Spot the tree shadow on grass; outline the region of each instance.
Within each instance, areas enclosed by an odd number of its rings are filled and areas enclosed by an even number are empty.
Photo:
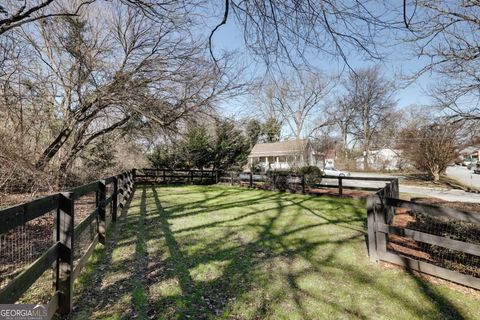
[[[150,200],[153,200],[154,210],[145,210],[145,242],[157,241],[157,251],[148,255],[148,280],[143,284],[151,305],[160,318],[200,319],[221,318],[239,318],[260,319],[274,317],[280,301],[288,300],[288,305],[299,318],[314,319],[329,317],[324,310],[312,309],[312,301],[325,307],[335,314],[343,317],[364,319],[372,318],[372,311],[353,304],[345,304],[334,297],[347,289],[332,282],[346,277],[362,289],[368,287],[378,291],[380,296],[399,303],[405,309],[421,318],[429,318],[428,308],[418,304],[415,297],[377,279],[375,272],[378,268],[372,265],[356,265],[356,258],[343,263],[339,252],[347,250],[352,246],[359,247],[363,242],[364,231],[361,226],[366,217],[365,212],[357,208],[346,213],[334,211],[342,210],[337,200],[322,198],[328,205],[330,212],[323,212],[311,206],[310,197],[260,191],[252,192],[253,199],[229,202],[234,192],[219,190],[213,195],[208,187],[202,200],[164,206],[157,190],[152,186]],[[447,318],[463,319],[462,314],[448,300],[420,279],[414,278],[421,294],[433,302],[437,313]],[[212,212],[225,212],[230,211],[216,220],[197,225],[182,227],[180,217],[186,219],[196,219]],[[152,293],[157,286],[161,287],[167,283],[178,283],[179,291]],[[306,289],[304,278],[314,277],[321,290]],[[209,265],[220,266],[216,273],[209,275],[209,270],[201,268]],[[248,311],[235,309],[238,300],[248,307]],[[110,287],[98,290],[101,295],[108,294]],[[243,208],[241,212],[232,215],[233,208]],[[324,234],[316,231],[334,227]],[[279,287],[270,289],[271,283],[279,283]],[[111,265],[117,270],[121,270],[122,265]],[[111,287],[118,287],[119,283],[111,283]],[[360,297],[362,292],[352,292]],[[205,206],[200,210],[195,210],[200,206]],[[332,231],[338,234],[330,236]],[[308,215],[310,220],[304,221]]]
[[[407,301],[404,308],[409,308],[416,314],[422,314],[422,310],[415,305],[414,300],[403,296],[392,289],[377,283],[369,277],[369,270],[363,271],[343,266],[335,266],[334,261],[336,249],[363,238],[364,230],[353,228],[346,224],[365,220],[364,212],[353,211],[353,216],[334,219],[314,211],[304,205],[302,200],[291,201],[291,204],[285,204],[283,194],[260,196],[251,201],[241,202],[248,206],[267,197],[269,201],[276,199],[277,206],[275,214],[267,217],[262,225],[245,223],[240,226],[260,229],[256,240],[247,240],[238,235],[238,229],[225,232],[221,239],[208,242],[208,248],[202,251],[187,254],[182,251],[182,247],[193,245],[198,241],[208,241],[207,239],[189,234],[181,237],[182,233],[194,231],[201,233],[203,229],[207,229],[223,225],[223,230],[230,228],[225,223],[236,221],[272,210],[272,208],[254,211],[232,218],[228,218],[198,226],[180,229],[173,232],[169,221],[178,216],[163,209],[157,190],[153,188],[152,190],[158,212],[161,229],[164,234],[170,257],[163,261],[159,261],[158,265],[171,265],[171,273],[163,274],[162,278],[177,277],[181,288],[181,293],[175,296],[161,297],[154,302],[158,310],[175,310],[175,318],[191,317],[200,319],[214,317],[229,311],[229,302],[233,301],[253,289],[257,280],[257,273],[260,266],[276,259],[286,259],[291,262],[293,256],[300,256],[320,268],[315,270],[309,268],[308,272],[316,272],[325,273],[322,267],[333,269],[346,268],[345,272],[360,280],[369,279],[371,285],[400,301]],[[286,237],[327,223],[362,233],[335,240],[314,241],[309,239],[300,239],[284,241]],[[287,227],[279,234],[274,227],[285,211],[293,206],[298,206],[304,210],[297,215],[304,214],[305,210],[316,215],[324,221],[320,223],[293,228]],[[288,285],[288,290],[301,317],[307,319],[312,318],[302,300],[307,294],[295,281],[304,274],[290,273],[285,275]],[[207,281],[195,281],[190,274],[190,270],[201,264],[207,264],[215,261],[228,261],[220,277]],[[350,309],[320,296],[310,297],[322,301],[336,310],[354,318],[367,318],[360,309]],[[267,317],[271,312],[271,298],[264,297],[251,317],[256,318]],[[328,244],[330,253],[315,262],[312,257],[315,250]],[[235,207],[238,202],[215,204],[208,211],[216,211]],[[171,212],[181,212],[199,202],[195,201],[188,204],[175,206]],[[206,214],[203,210],[197,214]],[[440,309],[441,314],[447,310]],[[227,242],[232,245],[226,247]],[[209,201],[205,198],[202,202]]]

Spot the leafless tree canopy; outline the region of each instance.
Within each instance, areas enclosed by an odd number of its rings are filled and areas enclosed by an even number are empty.
[[[326,116],[326,98],[335,86],[334,80],[318,72],[304,71],[302,72],[293,74],[288,77],[283,77],[270,83],[263,94],[263,108],[267,109],[268,113],[281,120],[282,123],[286,125],[294,138],[299,139],[309,137],[318,129],[328,124],[328,120]]]
[[[479,96],[480,82],[480,41],[478,31],[480,27],[480,1],[444,1],[418,0],[416,1],[407,1],[406,11],[410,17],[408,26],[410,31],[406,37],[409,44],[416,48],[416,55],[428,58],[428,63],[417,75],[433,71],[440,79],[432,92],[438,106],[448,110],[450,115],[456,120],[480,120]]]
[[[295,66],[301,64],[308,64],[308,55],[326,54],[341,58],[348,63],[348,55],[353,50],[369,58],[377,59],[383,56],[377,45],[383,32],[392,27],[392,22],[382,20],[385,13],[382,9],[378,10],[378,4],[373,1],[320,0],[316,1],[307,0],[297,1],[245,1],[225,0],[225,9],[230,5],[233,15],[239,23],[242,29],[246,46],[264,61],[268,66],[283,62],[287,62]],[[225,11],[227,18],[231,16]]]
[[[81,153],[99,138],[114,132],[127,132],[131,129],[154,126],[162,130],[176,130],[190,119],[212,111],[218,101],[235,95],[244,88],[238,81],[238,74],[228,76],[225,70],[231,66],[229,57],[221,56],[215,69],[205,49],[205,42],[190,33],[191,21],[174,2],[162,8],[156,8],[155,17],[163,15],[165,19],[152,19],[141,8],[120,3],[106,3],[96,2],[82,8],[73,16],[60,14],[42,18],[9,31],[8,37],[2,37],[2,44],[6,48],[1,70],[0,114],[2,118],[1,138],[3,143],[17,145],[16,153],[27,154],[34,160],[32,167],[39,171],[55,168],[61,173],[67,172]],[[61,7],[59,12],[64,12],[72,9]]]
[[[391,125],[397,121],[395,113],[396,102],[394,99],[394,88],[392,84],[380,71],[379,67],[373,67],[352,72],[344,82],[345,95],[339,97],[332,115],[333,120],[337,123],[342,134],[345,146],[348,144],[346,140],[348,135],[352,136],[355,142],[360,142],[364,155],[368,154],[372,147],[382,147],[382,138]],[[366,169],[368,165],[366,155],[363,161]]]
[[[428,173],[431,178],[435,181],[439,181],[440,174],[444,173],[448,165],[454,161],[457,156],[457,138],[460,128],[458,124],[447,123],[443,122],[435,123],[420,124],[416,121],[413,121],[410,126],[403,131],[400,141],[404,156],[413,164],[416,169]]]

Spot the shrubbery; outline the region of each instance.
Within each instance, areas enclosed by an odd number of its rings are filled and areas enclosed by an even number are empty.
[[[316,184],[320,184],[322,180],[322,178],[323,172],[316,166],[305,166],[298,169],[298,174],[303,175],[304,175],[305,180],[305,184],[310,187],[314,186]]]

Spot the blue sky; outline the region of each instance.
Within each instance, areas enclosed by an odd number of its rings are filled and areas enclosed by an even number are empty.
[[[239,58],[246,62],[247,65],[251,65],[247,72],[247,76],[256,76],[261,75],[264,69],[261,64],[255,63],[251,54],[244,46],[243,38],[236,23],[232,17],[215,34],[213,40],[213,46],[214,50],[218,55],[223,50],[235,50],[239,53]],[[388,50],[390,51],[385,60],[379,63],[385,75],[397,83],[402,83],[399,74],[410,75],[416,71],[420,70],[426,63],[426,61],[413,57],[410,53],[411,49],[404,45],[398,45]],[[421,106],[429,103],[430,99],[427,93],[428,89],[434,82],[434,75],[426,74],[404,89],[399,89],[396,95],[398,103],[398,107],[402,108],[414,105]],[[312,65],[328,74],[338,74],[341,70],[345,70],[345,65],[343,61],[330,56],[320,54],[312,57],[311,61]],[[351,54],[348,58],[349,64],[354,68],[359,68],[368,66],[374,63],[359,59],[359,55]],[[230,101],[228,105],[221,108],[227,112],[235,113],[243,107],[241,102],[230,103]],[[207,24],[215,25],[221,17],[220,15],[211,20]]]

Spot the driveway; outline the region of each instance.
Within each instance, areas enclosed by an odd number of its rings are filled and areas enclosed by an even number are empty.
[[[467,167],[459,166],[451,166],[453,167],[448,167],[446,172],[448,176],[456,179],[469,186],[479,188],[480,190],[480,174],[474,174],[472,170],[468,170]]]

